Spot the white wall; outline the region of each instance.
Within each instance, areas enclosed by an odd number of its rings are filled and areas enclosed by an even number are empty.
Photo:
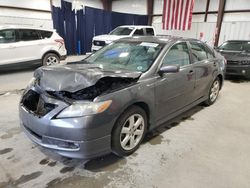
[[[116,0],[112,2],[112,11],[125,13],[138,14],[146,15],[147,13],[147,1],[145,0]]]
[[[52,28],[53,26],[52,22],[51,13],[49,12],[45,12],[26,10],[21,10],[9,8],[0,8],[0,24],[3,25],[21,25],[39,27],[48,28]],[[5,6],[13,7],[26,8],[40,10],[46,11],[50,11],[50,0],[37,0],[33,1],[29,0],[13,0],[9,1],[5,0],[0,0],[0,5]]]
[[[217,18],[217,14],[208,14],[207,21],[208,22],[204,22],[204,14],[199,15],[193,15],[192,26],[190,31],[186,31],[162,30],[162,16],[154,17],[153,21],[153,25],[156,29],[157,34],[173,35],[200,39],[200,35],[201,31],[204,34],[203,41],[207,41],[211,46],[213,43],[214,35],[215,31]],[[226,40],[239,39],[245,39],[250,40],[250,13],[225,13],[222,25],[219,43],[220,44]],[[239,10],[250,9],[250,0],[227,0],[226,3],[225,10]],[[195,3],[193,12],[204,12],[206,7],[206,0],[195,0]],[[155,0],[154,9],[154,14],[162,14],[163,4],[163,0]],[[219,6],[219,0],[211,0],[210,2],[209,11],[217,11]]]

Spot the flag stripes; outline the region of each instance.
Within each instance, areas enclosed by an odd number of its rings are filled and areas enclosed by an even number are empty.
[[[194,4],[194,0],[164,0],[163,8],[162,27],[163,29],[168,30],[189,30],[191,29],[192,17],[193,8]]]

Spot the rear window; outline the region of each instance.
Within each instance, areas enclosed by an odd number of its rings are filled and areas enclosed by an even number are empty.
[[[0,43],[9,43],[16,42],[15,30],[11,29],[9,30],[4,30],[0,31]]]
[[[154,30],[151,28],[146,28],[146,35],[150,35],[153,36],[154,34]]]
[[[38,40],[40,39],[39,34],[37,30],[24,29],[20,29],[19,32],[19,40],[22,41],[27,41]]]
[[[53,32],[49,31],[43,31],[41,30],[40,32],[42,39],[50,38],[52,36]]]
[[[143,29],[136,29],[133,35],[134,36],[140,36],[144,35]]]

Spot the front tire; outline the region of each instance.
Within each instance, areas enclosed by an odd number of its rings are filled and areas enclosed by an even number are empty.
[[[205,102],[205,105],[209,106],[213,104],[217,99],[219,94],[220,88],[221,83],[220,82],[219,78],[217,77],[212,84],[209,90],[208,98]]]
[[[122,114],[116,123],[114,128],[112,132],[112,141],[111,139],[112,152],[119,156],[127,156],[131,154],[138,149],[145,135],[147,128],[147,116],[144,110],[141,108],[137,106],[132,106]]]
[[[45,66],[56,65],[60,63],[60,59],[59,59],[58,55],[57,55],[54,53],[49,53],[45,55],[42,60],[42,64]]]

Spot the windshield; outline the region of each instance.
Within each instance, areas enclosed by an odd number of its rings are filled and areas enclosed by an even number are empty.
[[[108,34],[113,35],[130,35],[130,34],[133,30],[135,28],[129,27],[131,28],[119,27],[115,29]]]
[[[133,71],[146,72],[151,66],[163,47],[163,45],[161,44],[156,43],[140,42],[117,42],[106,46],[95,53],[83,61],[87,62],[85,63],[97,64],[101,66],[104,70],[124,70]]]
[[[222,50],[235,51],[245,51],[243,50],[249,51],[250,49],[250,42],[238,41],[232,41],[230,42],[226,42],[222,44],[222,45],[218,48]]]

